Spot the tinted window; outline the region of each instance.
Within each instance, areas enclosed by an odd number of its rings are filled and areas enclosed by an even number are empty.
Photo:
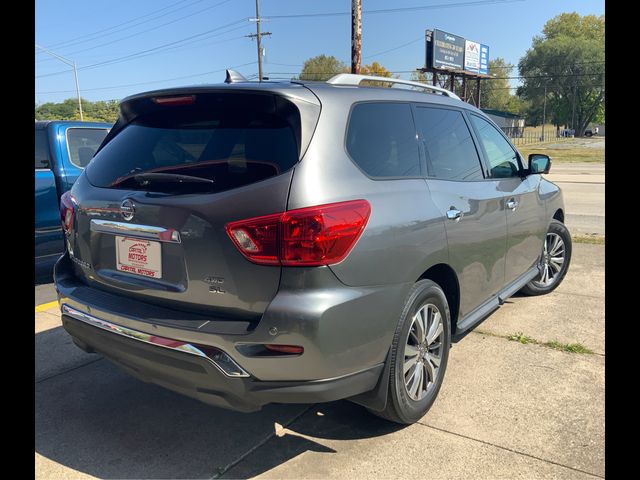
[[[108,132],[108,129],[73,128],[69,128],[66,133],[70,159],[71,163],[81,168],[85,168],[92,158]]]
[[[413,177],[421,175],[418,147],[411,111],[410,104],[378,103],[365,103],[356,105],[352,110],[347,135],[347,150],[353,159],[370,177]]]
[[[47,131],[44,129],[35,129],[35,169],[44,168],[51,168],[49,148]]]
[[[436,178],[449,180],[466,181],[483,179],[481,164],[470,133],[461,112],[447,109],[424,107],[416,107],[416,122],[420,136],[424,145],[425,152],[430,170],[428,174]]]
[[[103,187],[182,193],[211,192],[231,189],[277,175],[291,168],[298,160],[298,147],[294,127],[285,119],[275,114],[235,108],[230,110],[200,109],[196,110],[187,108],[179,111],[169,110],[143,116],[128,125],[101,149],[87,169],[87,177],[92,184]],[[180,183],[160,178],[150,182],[134,177],[142,173],[162,173],[183,175],[213,180],[213,183]]]
[[[490,123],[486,120],[475,115],[470,115],[475,128],[478,132],[483,149],[488,160],[492,178],[501,178],[514,177],[519,175],[519,165],[516,152],[498,130]]]

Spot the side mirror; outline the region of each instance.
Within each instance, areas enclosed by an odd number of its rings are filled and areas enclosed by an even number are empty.
[[[528,168],[530,174],[545,174],[549,173],[551,165],[551,159],[549,156],[542,154],[530,154],[528,158]]]

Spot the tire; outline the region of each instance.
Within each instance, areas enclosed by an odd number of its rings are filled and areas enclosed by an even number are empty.
[[[567,273],[571,259],[572,249],[571,237],[569,231],[564,224],[556,219],[552,220],[543,245],[543,252],[540,260],[542,268],[548,269],[549,275],[545,280],[545,270],[537,277],[522,288],[521,292],[527,295],[532,296],[541,295],[549,293],[559,286]],[[558,262],[552,259],[562,257],[562,264],[558,269]],[[562,245],[553,243],[558,236],[562,241]],[[554,249],[557,257],[553,257]],[[550,250],[548,255],[546,250]]]
[[[449,307],[444,293],[438,285],[430,280],[421,280],[414,285],[408,295],[394,335],[391,348],[388,397],[385,409],[381,412],[369,411],[374,414],[393,422],[403,424],[412,424],[424,416],[435,400],[442,384],[447,365],[451,340]],[[442,331],[436,335],[432,335],[429,343],[429,335],[421,336],[421,319],[425,318],[427,334],[437,318],[436,313],[440,315]],[[408,360],[406,364],[413,365],[407,372],[407,378],[405,378],[405,354]],[[439,327],[435,325],[433,333],[438,332]],[[421,346],[418,338],[425,338]],[[436,359],[439,359],[439,365],[436,370]],[[418,382],[421,375],[424,383]],[[424,380],[428,381],[425,389]]]

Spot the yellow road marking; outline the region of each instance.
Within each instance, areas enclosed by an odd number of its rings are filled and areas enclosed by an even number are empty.
[[[35,312],[41,312],[52,308],[58,306],[58,302],[57,301],[53,301],[44,304],[38,305],[35,308]]]

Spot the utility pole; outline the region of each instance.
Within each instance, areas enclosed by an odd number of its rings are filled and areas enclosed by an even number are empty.
[[[546,112],[547,92],[547,87],[545,84],[544,91],[543,114],[542,129],[542,139],[543,143],[545,139],[544,135],[544,131],[546,120]]]
[[[352,43],[351,66],[351,74],[359,74],[361,65],[361,28],[362,30],[361,14],[362,7],[361,0],[352,0]]]
[[[48,54],[68,65],[72,67],[74,72],[76,89],[78,103],[79,109],[80,120],[83,121],[83,113],[79,85],[76,65],[75,61],[70,60],[55,53],[35,43],[36,48],[38,48]]]
[[[258,80],[260,83],[263,79],[262,62],[263,50],[261,44],[261,40],[262,36],[267,35],[271,35],[271,32],[260,32],[260,26],[261,20],[259,10],[259,0],[255,0],[256,12],[256,18],[249,20],[256,22],[256,34],[247,35],[247,37],[252,38],[256,38],[257,42],[258,62]]]
[[[577,95],[575,83],[573,86],[573,92],[572,119],[571,123],[572,127],[571,127],[574,132],[574,137],[576,136],[575,127],[575,111],[576,95],[576,93]]]

